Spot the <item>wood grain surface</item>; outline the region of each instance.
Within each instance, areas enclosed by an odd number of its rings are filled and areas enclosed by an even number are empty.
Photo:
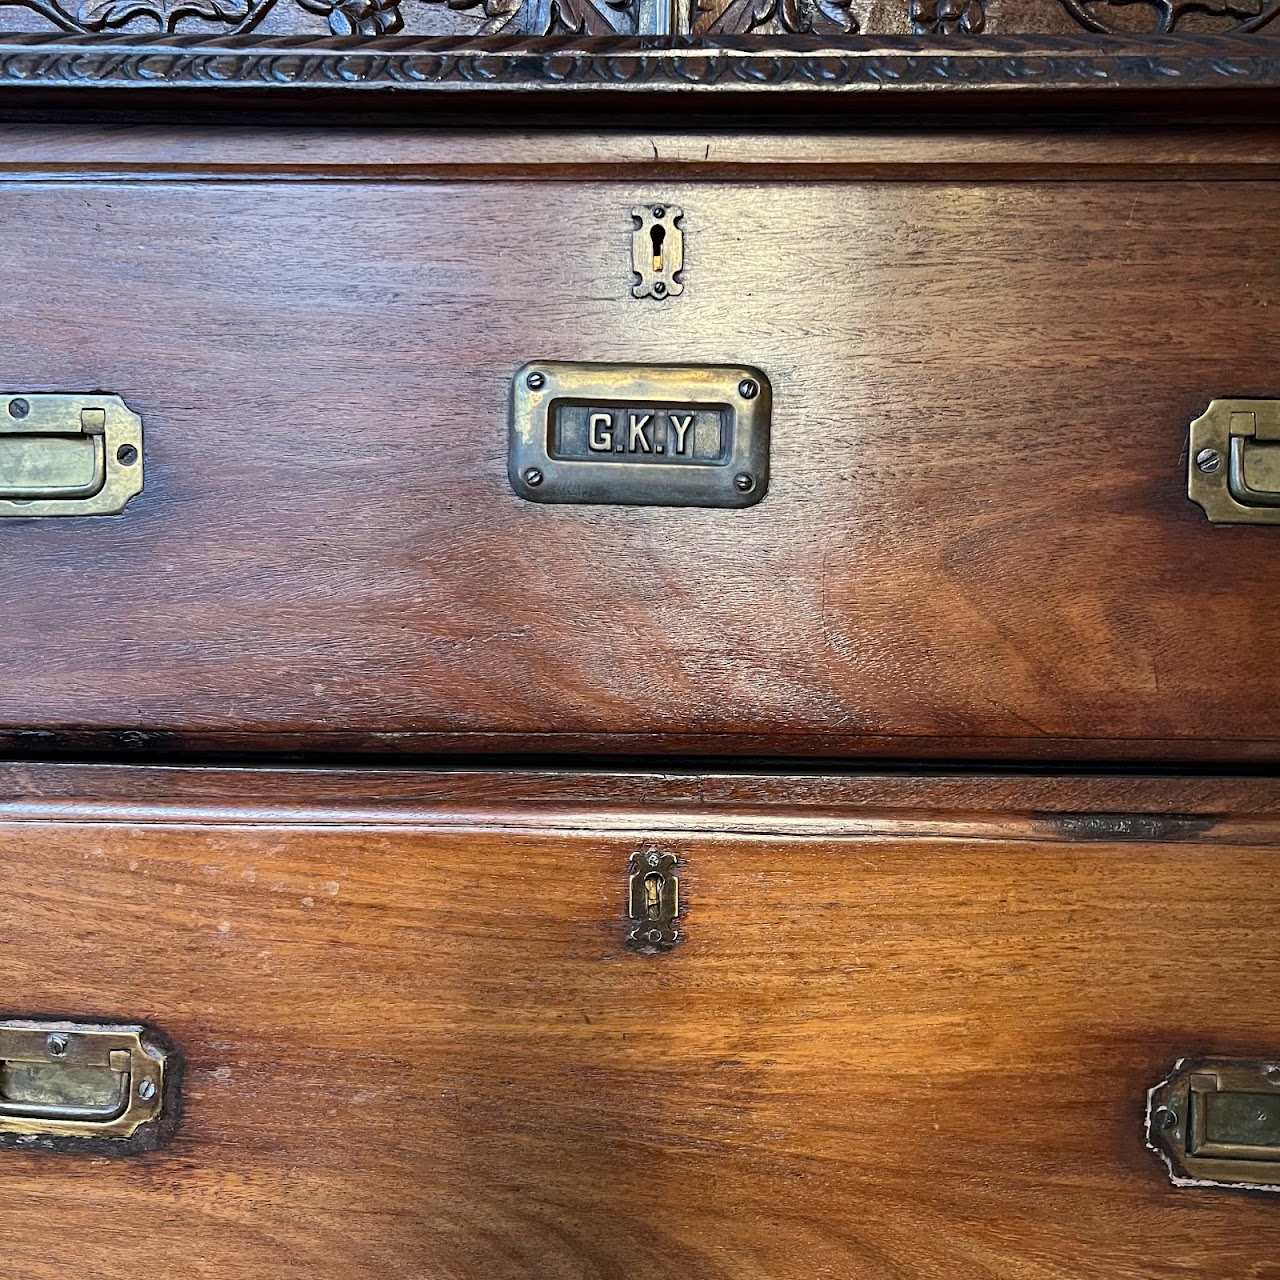
[[[1199,781],[1188,802],[1200,825],[1169,809],[1164,826],[1124,827],[1121,810],[1157,819],[1180,785],[1169,779],[1056,779],[1053,820],[1037,831],[1016,824],[1043,805],[1049,780],[929,778],[736,780],[705,775],[619,777],[613,804],[648,818],[644,830],[576,816],[594,797],[607,815],[607,777],[9,768],[0,770],[0,927],[6,1012],[147,1019],[172,1034],[189,1061],[185,1124],[168,1150],[132,1160],[0,1152],[4,1272],[22,1280],[126,1280],[142,1271],[221,1280],[533,1280],[650,1276],[675,1280],[1277,1280],[1280,1220],[1269,1197],[1173,1188],[1141,1139],[1144,1091],[1188,1051],[1270,1057],[1280,1051],[1280,788],[1272,781]],[[620,947],[626,859],[650,843],[682,856],[686,942],[666,957],[635,956]],[[852,821],[909,804],[927,830]],[[1101,801],[1118,807],[1072,832],[1065,818]],[[696,829],[703,786],[722,833]],[[332,826],[307,821],[306,804],[330,810]]]
[[[430,139],[382,151],[376,180],[348,181],[359,134],[330,143],[333,170],[281,134],[241,140],[218,164],[216,130],[200,135],[207,159],[123,132],[105,148],[102,173],[83,138],[46,151],[57,180],[14,140],[0,195],[4,391],[110,389],[145,416],[147,491],[118,519],[2,522],[0,561],[7,658],[0,672],[0,729],[121,746],[121,730],[168,749],[679,752],[960,757],[1280,759],[1277,530],[1211,527],[1185,496],[1185,429],[1212,396],[1280,396],[1274,352],[1280,184],[1224,180],[1215,162],[1266,172],[1267,133],[1214,159],[1207,135],[1156,148],[1171,176],[1155,181],[1125,134],[1105,180],[1106,133],[1069,146],[1057,182],[1026,145],[952,147],[937,173],[904,141],[918,176],[857,177],[893,163],[891,147],[833,145],[825,181],[820,139],[795,146],[808,176],[775,181],[741,142],[726,170],[646,180],[631,147],[620,178],[591,138],[572,182],[566,141],[551,146],[547,181],[497,170],[461,172],[457,139],[441,142],[447,176],[432,176]],[[505,480],[506,399],[512,371],[536,356],[576,360],[758,363],[774,382],[773,482],[765,502],[747,511],[542,507],[516,499]],[[663,305],[629,299],[630,206],[658,198],[686,209],[686,294]]]

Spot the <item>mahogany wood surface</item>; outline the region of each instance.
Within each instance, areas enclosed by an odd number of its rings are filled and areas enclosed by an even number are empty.
[[[168,749],[623,752],[1266,760],[1280,759],[1277,530],[1211,527],[1185,494],[1186,425],[1214,396],[1280,396],[1275,354],[1280,202],[1274,134],[1156,130],[1147,160],[1138,135],[1097,130],[1058,147],[953,136],[932,170],[923,142],[704,139],[702,169],[687,136],[650,178],[635,140],[489,138],[468,161],[458,137],[367,135],[372,174],[353,181],[364,136],[35,129],[0,138],[0,314],[5,391],[108,389],[146,420],[147,490],[120,518],[0,522],[0,597],[6,622],[0,722],[9,742],[159,744]],[[761,505],[744,511],[532,506],[513,495],[505,478],[507,390],[514,369],[537,356],[572,360],[757,363],[774,380],[773,484]],[[686,293],[661,305],[629,298],[630,206],[658,198],[685,208]]]
[[[1142,1141],[1143,1095],[1178,1055],[1199,1052],[1268,1057],[1280,1052],[1280,787],[1273,780],[986,777],[722,777],[707,775],[416,774],[4,767],[0,772],[0,926],[7,1014],[146,1019],[172,1035],[188,1061],[185,1121],[169,1149],[131,1159],[0,1152],[4,1272],[27,1280],[167,1274],[233,1280],[653,1277],[878,1280],[1277,1280],[1280,1222],[1267,1196],[1175,1188]],[[637,956],[621,947],[627,857],[649,845],[681,855],[686,940],[667,956]]]

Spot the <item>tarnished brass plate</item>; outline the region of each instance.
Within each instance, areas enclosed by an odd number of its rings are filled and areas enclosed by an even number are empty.
[[[1275,1060],[1185,1059],[1178,1062],[1170,1076],[1152,1089],[1148,1095],[1147,1138],[1149,1147],[1164,1158],[1175,1184],[1241,1186],[1280,1192],[1280,1055]]]
[[[128,1148],[147,1149],[155,1145],[164,1128],[161,1122],[174,1109],[175,1063],[171,1051],[157,1034],[142,1026],[13,1019],[0,1021],[0,1145],[53,1145],[65,1141],[94,1140]]]
[[[537,361],[524,366],[515,377],[512,390],[509,450],[509,477],[516,494],[534,502],[723,507],[747,507],[759,502],[768,489],[771,386],[762,371],[748,366],[643,366]]]
[[[0,517],[88,516],[119,513],[143,489],[142,419],[128,408],[119,396],[102,394],[12,393],[0,395]]]
[[[1191,423],[1188,465],[1188,496],[1203,509],[1211,524],[1280,524],[1280,400],[1234,399],[1214,399],[1203,414]]]

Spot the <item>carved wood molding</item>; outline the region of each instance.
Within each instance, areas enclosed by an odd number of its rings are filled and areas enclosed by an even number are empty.
[[[144,39],[154,35],[188,34],[220,39],[267,33],[274,36],[320,34],[373,39],[394,34],[475,36],[500,34],[605,36],[624,35],[810,34],[824,37],[863,34],[951,37],[1065,34],[1082,31],[1138,38],[1175,32],[1196,35],[1260,32],[1280,15],[1280,0],[0,0],[0,32],[101,35],[120,31]]]
[[[1137,41],[1100,37],[1007,37],[965,41],[908,37],[826,39],[813,36],[674,38],[456,38],[383,37],[377,40],[253,36],[212,40],[180,35],[143,40],[128,36],[46,38],[16,35],[0,42],[0,88],[227,89],[284,90],[319,87],[354,91],[599,90],[638,92],[739,91],[838,91],[878,94],[944,89],[961,91],[1156,90],[1219,88],[1280,88],[1280,39],[1230,36],[1153,37]]]

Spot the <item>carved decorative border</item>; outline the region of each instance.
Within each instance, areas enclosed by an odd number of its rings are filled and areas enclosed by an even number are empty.
[[[12,36],[0,39],[0,88],[269,90],[534,91],[608,90],[638,92],[839,90],[872,94],[944,89],[963,91],[1280,88],[1280,39],[1255,35],[1145,38],[1014,36],[939,40],[926,37],[833,38],[801,36],[675,38],[383,37],[375,40],[301,37],[70,37]]]

